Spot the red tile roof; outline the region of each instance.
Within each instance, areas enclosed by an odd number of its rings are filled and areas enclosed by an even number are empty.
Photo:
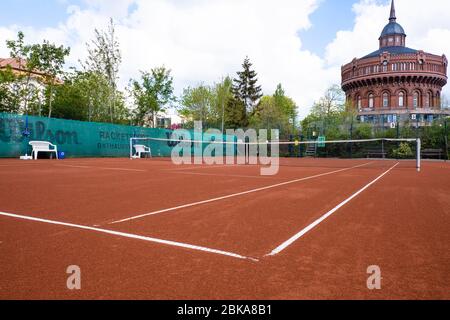
[[[26,61],[22,59],[20,60],[13,58],[8,58],[4,59],[0,58],[0,68],[5,68],[9,65],[12,69],[20,70],[24,70],[23,66],[26,64]]]
[[[0,69],[3,69],[9,66],[14,70],[20,72],[26,72],[26,67],[25,69],[26,64],[26,60],[22,59],[10,58],[0,58]],[[45,75],[43,71],[37,70],[33,70],[32,74],[39,76],[43,76]],[[60,84],[64,82],[60,79],[56,79],[56,83]]]

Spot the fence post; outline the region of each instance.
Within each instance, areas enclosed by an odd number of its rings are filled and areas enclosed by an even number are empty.
[[[444,136],[445,146],[446,156],[446,160],[450,160],[449,155],[448,141],[448,137],[447,122],[448,118],[446,117],[444,120]]]
[[[420,172],[421,170],[421,140],[419,137],[417,140],[417,171]]]
[[[352,117],[350,129],[350,140],[354,139],[353,138],[353,123],[354,119],[352,115]],[[353,156],[352,149],[353,145],[351,141],[350,144],[350,157],[352,160]]]

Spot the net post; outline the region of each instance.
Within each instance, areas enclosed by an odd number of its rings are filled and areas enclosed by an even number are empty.
[[[132,154],[133,142],[133,138],[130,138],[130,160],[132,160],[133,159]]]
[[[416,158],[417,164],[417,171],[420,172],[421,170],[421,140],[419,137],[417,140],[417,160]]]

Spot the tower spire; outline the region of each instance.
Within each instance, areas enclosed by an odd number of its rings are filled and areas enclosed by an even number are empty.
[[[389,21],[392,22],[396,22],[396,18],[395,5],[394,0],[392,0],[391,5],[391,9]]]

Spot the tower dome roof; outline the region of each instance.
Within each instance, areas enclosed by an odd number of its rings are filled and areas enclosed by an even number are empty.
[[[404,30],[402,26],[396,22],[395,21],[391,21],[385,26],[382,32],[380,37],[384,37],[384,36],[397,34],[406,35]]]

